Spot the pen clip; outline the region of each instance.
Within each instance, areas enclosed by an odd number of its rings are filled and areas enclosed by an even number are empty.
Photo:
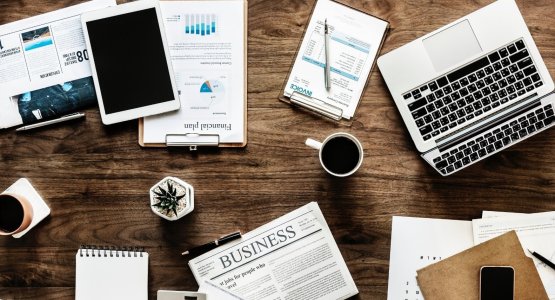
[[[221,245],[226,243],[229,241],[237,239],[241,237],[241,232],[239,231],[232,233],[224,236],[217,240],[217,245]]]
[[[78,112],[74,112],[76,113],[73,113],[61,116],[60,118],[68,117],[77,115],[81,115],[83,113]]]

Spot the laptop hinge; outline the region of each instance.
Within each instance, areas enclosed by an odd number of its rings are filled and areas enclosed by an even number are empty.
[[[497,125],[529,109],[530,107],[538,105],[541,103],[541,97],[538,97],[537,92],[520,100],[489,116],[485,119],[474,122],[448,135],[437,140],[437,147],[441,151],[451,147],[451,146],[469,138],[477,135],[477,132],[484,131]],[[535,97],[536,99],[527,103],[526,102]]]

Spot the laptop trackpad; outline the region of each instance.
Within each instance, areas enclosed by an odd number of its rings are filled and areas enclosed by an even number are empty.
[[[431,60],[436,71],[439,72],[456,65],[462,61],[480,53],[482,50],[478,41],[468,20],[464,20],[434,35],[423,40],[423,44]]]

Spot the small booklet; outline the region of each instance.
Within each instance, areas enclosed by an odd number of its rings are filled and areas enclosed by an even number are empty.
[[[317,203],[312,202],[246,234],[240,240],[227,244],[189,261],[189,265],[198,283],[202,284],[206,281],[225,289],[242,298],[247,299],[345,299],[358,294],[357,288]]]
[[[284,87],[283,94],[278,98],[285,102],[297,105],[337,121],[344,119],[350,123],[358,106],[371,71],[373,67],[389,26],[388,22],[332,0],[318,0],[315,6],[289,75]],[[326,90],[325,81],[326,57],[325,40],[326,40],[324,23],[328,23],[329,41],[328,45],[331,83],[330,88]]]
[[[206,0],[202,1],[186,0],[184,1],[161,1],[160,5],[178,91],[181,103],[181,110],[174,112],[145,118],[139,122],[139,144],[144,147],[175,146],[214,146],[241,147],[246,145],[246,77],[246,54],[247,2],[243,0]]]
[[[117,5],[115,0],[95,0],[38,16],[0,26],[0,129],[33,123],[59,117],[96,103],[96,96],[91,74],[91,70],[80,19],[81,13]]]

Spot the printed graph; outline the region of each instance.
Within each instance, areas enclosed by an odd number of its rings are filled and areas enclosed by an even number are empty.
[[[215,102],[222,102],[225,98],[225,92],[224,85],[218,80],[207,80],[200,86],[201,99],[205,101],[206,104],[211,105]]]
[[[185,33],[188,34],[206,36],[213,35],[217,33],[217,16],[213,14],[186,14],[185,17]]]

